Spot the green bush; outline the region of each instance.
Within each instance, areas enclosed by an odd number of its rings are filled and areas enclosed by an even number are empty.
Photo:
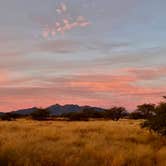
[[[155,114],[149,118],[144,122],[140,125],[144,128],[146,128],[150,130],[151,131],[153,131],[161,135],[166,136],[166,103],[163,102],[159,104],[155,109]]]

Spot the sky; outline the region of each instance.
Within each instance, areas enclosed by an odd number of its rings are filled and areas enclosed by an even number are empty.
[[[12,111],[18,109],[36,106],[40,107],[44,107],[58,103],[61,104],[73,104],[97,106],[107,108],[114,106],[124,106],[130,110],[134,110],[137,105],[145,103],[157,103],[162,100],[161,96],[166,95],[166,45],[165,47],[166,39],[166,1],[164,0],[73,0],[5,0],[0,0],[0,111]]]

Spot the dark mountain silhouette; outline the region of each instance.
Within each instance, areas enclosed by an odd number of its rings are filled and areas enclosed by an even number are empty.
[[[3,116],[5,114],[2,112],[0,112],[0,116]]]
[[[81,111],[86,108],[91,108],[95,111],[102,112],[100,111],[104,111],[104,109],[102,108],[97,107],[85,106],[81,106],[72,104],[62,105],[57,104],[50,106],[46,108],[50,113],[50,115],[60,115],[72,112],[77,112]],[[37,107],[33,107],[31,108],[23,109],[11,112],[14,113],[21,115],[29,115],[37,110]]]
[[[71,104],[72,105],[66,105],[62,106],[58,104],[54,105],[53,105],[47,108],[49,111],[51,115],[59,115],[71,112],[74,112],[81,111],[81,107],[80,106]]]
[[[34,112],[37,111],[37,107],[31,107],[33,108],[22,109],[15,111],[11,112],[14,113],[21,115],[29,115]]]
[[[77,105],[69,104],[62,106],[58,104],[54,105],[53,105],[47,108],[49,111],[51,115],[60,115],[72,112],[77,112],[81,111],[86,108],[93,108],[95,112],[96,111],[104,111],[104,109],[96,107],[86,106],[81,106]]]

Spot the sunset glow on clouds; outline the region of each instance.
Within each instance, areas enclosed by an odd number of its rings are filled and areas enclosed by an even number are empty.
[[[165,30],[166,24],[164,20],[166,15],[165,8],[166,2],[162,0],[157,1],[153,0],[147,0],[146,2],[142,0],[102,0],[88,0],[44,1],[38,0],[34,1],[14,0],[0,0],[0,22],[1,20],[0,32],[0,111],[8,111],[35,106],[46,106],[58,103],[61,104],[74,104],[99,106],[108,108],[115,105],[124,106],[133,111],[138,104],[153,102],[157,103],[162,100],[161,96],[166,95],[166,62],[165,49],[166,35]]]
[[[64,35],[64,33],[73,29],[80,27],[82,27],[82,28],[87,26],[90,25],[90,22],[85,19],[84,16],[76,16],[75,18],[71,16],[66,4],[61,2],[56,10],[57,13],[56,14],[57,18],[58,19],[53,21],[52,25],[45,25],[44,29],[42,31],[42,36],[45,38],[52,37],[53,39],[57,35],[59,34]]]

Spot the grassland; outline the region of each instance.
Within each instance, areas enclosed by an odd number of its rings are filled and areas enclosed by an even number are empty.
[[[17,120],[19,121],[8,122],[0,121],[0,166],[76,166],[156,166],[166,166],[166,139],[151,133],[145,130],[139,128],[140,121],[126,120],[122,120],[118,122],[108,121],[71,122],[59,121],[46,121],[42,122],[27,120]]]

